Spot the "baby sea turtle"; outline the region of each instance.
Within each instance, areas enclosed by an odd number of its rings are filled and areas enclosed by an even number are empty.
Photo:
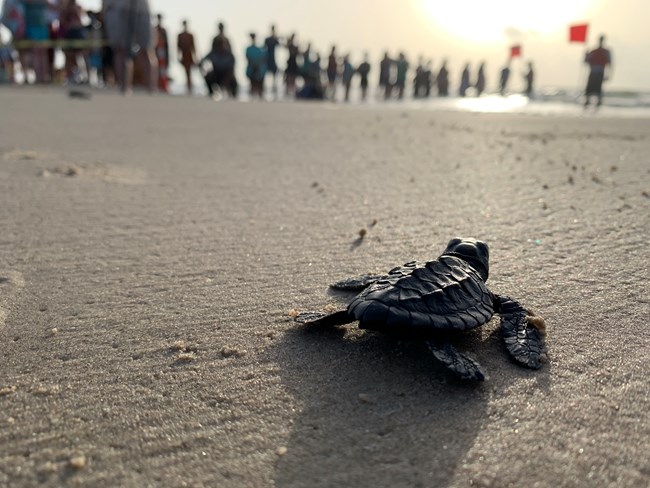
[[[463,379],[483,381],[485,376],[479,364],[474,360],[458,351],[444,339],[445,332],[471,329],[487,323],[496,312],[500,315],[500,332],[509,353],[518,364],[538,370],[546,357],[544,320],[511,298],[494,294],[486,287],[489,271],[489,251],[487,243],[471,238],[456,238],[451,240],[443,253],[438,259],[428,262],[411,262],[391,270],[385,275],[366,275],[337,282],[329,286],[335,289],[360,292],[344,310],[329,314],[310,312],[298,314],[295,320],[301,323],[317,326],[329,326],[342,325],[358,320],[360,328],[385,332],[406,333],[424,340],[435,357],[448,368]]]

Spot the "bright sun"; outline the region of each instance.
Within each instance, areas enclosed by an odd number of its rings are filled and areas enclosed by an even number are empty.
[[[422,6],[433,22],[434,26],[461,40],[478,43],[489,43],[507,40],[520,40],[515,38],[527,34],[548,35],[559,29],[563,29],[571,23],[583,21],[589,10],[598,0],[546,0],[542,2],[530,2],[523,0],[467,0],[463,1],[445,0],[420,0]]]

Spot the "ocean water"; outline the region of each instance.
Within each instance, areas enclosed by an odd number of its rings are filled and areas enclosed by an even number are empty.
[[[398,109],[442,111],[461,111],[479,113],[524,113],[545,116],[570,116],[579,117],[596,115],[613,117],[650,118],[650,92],[638,91],[605,91],[603,105],[598,109],[594,106],[595,98],[589,108],[583,108],[584,98],[580,91],[554,88],[552,87],[540,89],[532,99],[517,93],[502,96],[497,93],[488,93],[478,97],[450,97],[442,98],[435,96],[425,99],[415,99],[408,95],[408,90],[403,100],[393,99],[386,101],[375,87],[371,87],[366,101],[362,103],[359,88],[352,88],[349,102],[343,102],[343,89],[339,87],[335,105],[349,105],[357,107],[375,107],[379,106]],[[269,102],[275,101],[290,102],[295,100],[283,96],[282,86],[277,96],[268,87],[265,94],[265,100]],[[195,78],[195,96],[206,97],[207,92],[200,79]],[[174,95],[185,95],[185,86],[178,83],[172,83],[170,92]],[[240,89],[239,101],[249,102],[248,87],[244,84]],[[332,103],[330,100],[322,103]]]

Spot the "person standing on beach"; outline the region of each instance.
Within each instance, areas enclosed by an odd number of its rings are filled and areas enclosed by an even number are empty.
[[[476,97],[480,97],[484,90],[486,85],[485,70],[485,63],[482,62],[479,67],[476,84],[475,86],[476,90]]]
[[[295,40],[295,35],[293,32],[287,41],[286,45],[288,52],[287,66],[285,72],[285,82],[286,88],[285,90],[286,96],[294,96],[296,91],[296,80],[300,72],[298,61],[299,49]]]
[[[131,94],[133,83],[134,60],[138,62],[144,75],[146,87],[152,93],[157,83],[157,74],[158,70],[156,57],[153,49],[151,21],[151,17],[148,0],[103,0],[103,16],[105,20],[108,39],[113,49],[115,71],[123,94]]]
[[[328,58],[328,62],[326,72],[327,77],[328,81],[328,93],[331,100],[335,100],[336,90],[336,86],[338,75],[338,61],[335,46],[332,46],[330,54]]]
[[[193,91],[192,75],[191,77],[192,68],[195,64],[196,53],[194,40],[194,36],[188,30],[188,24],[187,20],[183,20],[182,25],[183,30],[177,37],[177,47],[179,62],[183,66],[186,76],[187,93],[191,94]]]
[[[49,7],[47,0],[23,0],[20,4],[24,6],[25,40],[37,42],[31,46],[31,64],[35,74],[36,83],[46,83],[51,81],[51,76],[48,64],[48,56],[47,49],[38,44],[41,41],[46,41],[50,39],[49,23],[47,19],[47,10]],[[25,57],[21,56],[21,65],[24,58]]]
[[[589,106],[591,95],[597,95],[597,107],[601,106],[603,97],[602,88],[603,82],[608,79],[611,72],[612,61],[610,51],[604,47],[605,35],[599,36],[599,44],[597,48],[587,53],[585,57],[585,61],[589,66],[590,70],[585,93],[585,107]]]
[[[247,66],[246,74],[250,81],[250,93],[252,98],[256,97],[263,98],[264,86],[264,79],[266,72],[266,53],[264,49],[256,45],[256,36],[254,33],[250,33],[251,44],[247,48],[245,53],[248,65]]]
[[[459,97],[465,97],[467,89],[471,86],[470,77],[470,66],[468,62],[465,66],[461,75],[461,81],[459,89]]]
[[[167,93],[168,91],[168,72],[167,74],[169,59],[169,47],[167,31],[162,24],[162,14],[157,14],[157,22],[155,27],[156,41],[156,47],[155,51],[158,64],[158,87],[160,91]]]
[[[362,101],[365,101],[367,96],[368,82],[368,77],[370,69],[370,65],[368,61],[368,55],[366,52],[364,55],[364,60],[359,66],[357,70],[360,76],[360,80],[361,96]]]
[[[86,30],[82,22],[82,18],[85,14],[84,10],[77,4],[76,0],[69,0],[61,9],[59,16],[59,24],[65,40],[72,41],[82,41],[86,39]],[[72,46],[64,48],[66,79],[68,83],[75,83],[80,82],[78,64],[79,55],[82,51],[79,46]],[[86,65],[86,73],[89,69]]]
[[[507,85],[510,75],[510,71],[509,60],[508,62],[502,69],[500,73],[499,91],[501,96],[504,96],[506,92]]]
[[[400,53],[397,62],[397,67],[396,86],[398,90],[398,97],[400,100],[403,99],[406,80],[409,64],[404,53]]]
[[[528,71],[524,75],[524,79],[526,84],[525,95],[529,98],[533,97],[534,73],[533,63],[529,61],[528,64]]]
[[[229,40],[225,34],[225,27],[223,22],[218,22],[218,32],[213,40],[212,45],[212,50],[215,51],[215,47],[220,47],[230,52],[232,52],[231,44]]]
[[[443,59],[443,62],[437,76],[436,81],[438,89],[438,96],[443,97],[447,97],[449,93],[449,72],[447,68],[447,61]]]
[[[391,69],[393,62],[391,58],[389,57],[386,51],[380,63],[379,84],[380,89],[384,89],[384,98],[386,99],[390,98],[392,90],[391,77]]]
[[[349,94],[351,86],[351,82],[355,71],[352,65],[349,60],[349,55],[345,54],[343,61],[342,81],[344,88],[344,98],[345,102],[349,102]]]
[[[267,58],[266,63],[267,72],[272,76],[272,87],[274,95],[277,95],[277,81],[276,77],[278,70],[275,54],[276,54],[276,47],[281,43],[275,33],[275,26],[271,25],[271,34],[265,39],[264,44]]]

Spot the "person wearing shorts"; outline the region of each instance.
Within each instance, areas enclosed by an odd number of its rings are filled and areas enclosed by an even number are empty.
[[[148,0],[104,0],[103,11],[108,39],[114,51],[114,65],[117,78],[123,93],[127,94],[132,91],[133,79],[133,65],[134,59],[138,62],[145,77],[145,83],[150,93],[157,84],[157,63],[153,47],[153,42],[150,8]]]

